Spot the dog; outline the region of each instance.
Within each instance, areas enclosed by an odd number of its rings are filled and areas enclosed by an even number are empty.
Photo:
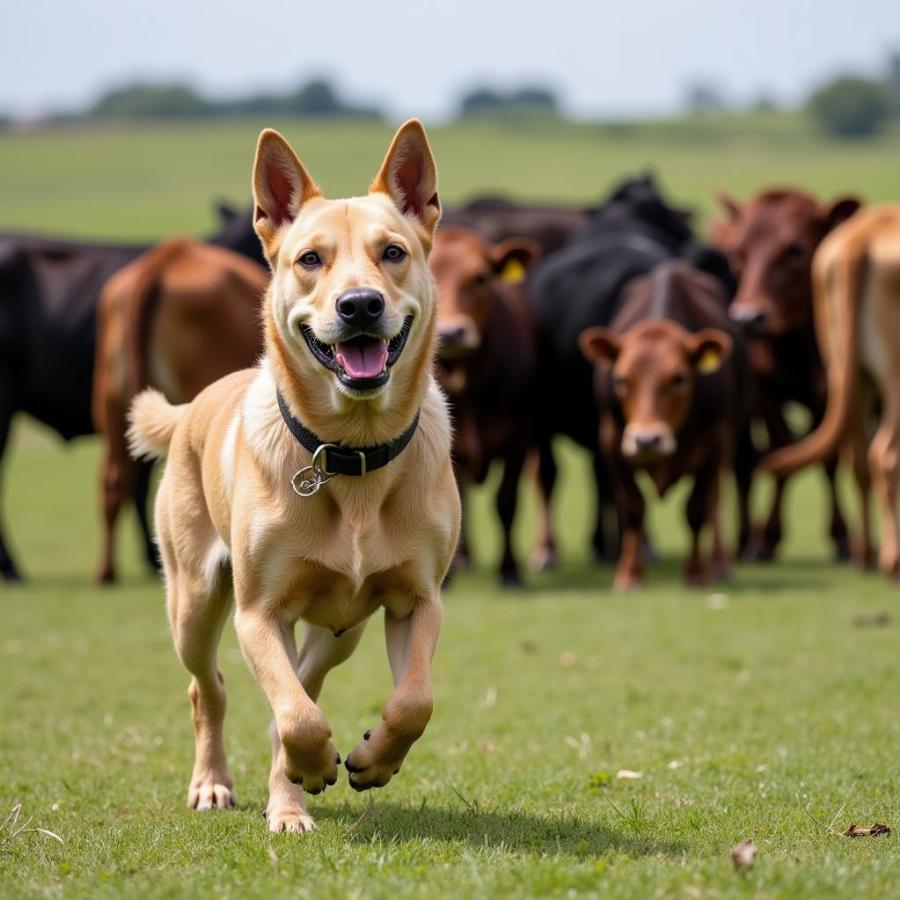
[[[372,613],[384,607],[386,644],[394,685],[378,725],[366,733],[345,761],[351,786],[360,791],[385,785],[397,774],[412,744],[421,736],[432,713],[430,667],[442,620],[441,587],[455,550],[460,528],[460,504],[451,463],[451,429],[445,400],[432,375],[436,343],[436,293],[427,258],[441,211],[434,160],[422,124],[412,119],[398,130],[367,196],[328,201],[283,136],[269,129],[260,134],[253,171],[255,226],[273,275],[263,306],[265,350],[259,366],[221,378],[186,405],[173,406],[151,389],[133,402],[130,435],[132,454],[148,457],[169,456],[156,501],[156,529],[166,581],[168,612],[177,653],[192,676],[189,689],[196,735],[195,761],[187,805],[203,810],[230,806],[235,796],[223,746],[224,686],[216,661],[217,646],[231,603],[241,649],[272,710],[272,760],[266,816],[270,831],[306,832],[315,829],[303,798],[336,783],[340,758],[329,725],[316,703],[326,672],[351,656]],[[307,624],[298,654],[293,629],[299,618]]]

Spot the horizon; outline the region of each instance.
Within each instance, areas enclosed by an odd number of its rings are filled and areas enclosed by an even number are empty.
[[[839,2],[740,0],[726,8],[712,0],[692,0],[675,8],[656,0],[640,0],[623,9],[598,8],[585,0],[560,0],[552,19],[524,15],[511,23],[509,11],[462,0],[451,10],[400,4],[385,12],[351,0],[326,21],[308,11],[310,4],[271,0],[265,9],[269,22],[297,22],[299,53],[289,42],[292,31],[283,27],[274,41],[266,23],[236,2],[177,4],[172,0],[137,0],[126,8],[109,0],[95,0],[90,11],[36,0],[29,5],[4,8],[0,41],[0,112],[25,120],[83,109],[108,89],[134,83],[184,83],[211,99],[285,90],[316,76],[329,79],[348,102],[376,105],[390,120],[417,115],[433,124],[453,118],[463,91],[481,85],[503,90],[531,83],[556,90],[563,114],[574,119],[667,117],[682,111],[690,84],[712,84],[731,106],[748,106],[764,96],[785,107],[798,105],[820,81],[845,72],[873,77],[883,74],[890,53],[900,51],[900,22],[883,0],[863,0],[852,8]],[[388,38],[401,50],[384,53]],[[314,23],[314,41],[302,23]]]

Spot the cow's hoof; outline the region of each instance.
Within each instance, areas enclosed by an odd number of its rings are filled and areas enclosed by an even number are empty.
[[[501,572],[501,583],[504,588],[513,589],[518,589],[523,587],[523,580],[517,568],[512,570],[505,570]]]

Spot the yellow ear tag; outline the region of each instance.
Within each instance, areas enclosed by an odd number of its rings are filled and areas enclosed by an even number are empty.
[[[706,349],[697,364],[697,370],[703,374],[709,374],[719,370],[721,363],[721,357],[715,350]]]
[[[501,276],[503,281],[509,284],[518,284],[524,281],[526,276],[526,269],[518,259],[510,259],[505,265]]]

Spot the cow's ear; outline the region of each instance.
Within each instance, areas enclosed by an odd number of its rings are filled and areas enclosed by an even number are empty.
[[[611,331],[602,327],[591,327],[582,332],[578,339],[579,346],[583,354],[588,361],[607,368],[612,367],[615,363],[621,351],[621,344],[619,338]]]
[[[838,198],[834,201],[827,208],[823,209],[823,218],[826,231],[829,231],[845,220],[849,218],[859,210],[862,204],[859,198],[852,196],[844,196]]]
[[[732,338],[722,330],[711,328],[700,331],[693,335],[689,343],[688,352],[689,357],[696,371],[702,374],[710,374],[718,371],[731,353],[733,346]]]
[[[728,219],[733,222],[737,221],[740,217],[742,212],[742,208],[741,204],[725,191],[721,189],[716,192],[716,199],[727,215]]]
[[[528,238],[520,237],[511,237],[491,247],[489,254],[489,258],[494,271],[505,281],[509,283],[519,283],[523,281],[527,272],[538,260],[543,252],[538,243]]]
[[[381,168],[370,188],[370,193],[386,193],[404,215],[414,217],[425,230],[429,243],[441,214],[441,207],[437,189],[437,170],[424,128],[418,120],[412,119],[402,125],[395,135]]]
[[[254,228],[262,243],[267,257],[271,262],[277,252],[280,229],[294,220],[298,214],[303,203],[314,197],[320,196],[319,189],[289,144],[277,131],[266,129],[260,134],[255,157],[252,183],[254,203]]]

